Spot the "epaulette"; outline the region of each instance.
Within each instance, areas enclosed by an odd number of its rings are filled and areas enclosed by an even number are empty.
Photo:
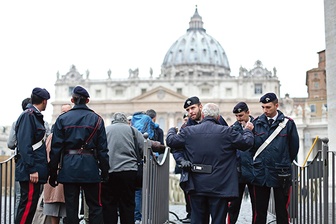
[[[291,121],[293,121],[293,119],[291,117],[285,116],[284,117]]]

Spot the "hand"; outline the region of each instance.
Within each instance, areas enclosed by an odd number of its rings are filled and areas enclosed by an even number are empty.
[[[35,173],[31,173],[30,176],[30,182],[34,183],[38,183],[38,178],[39,180],[38,173],[39,172],[33,172]]]
[[[192,163],[190,161],[186,160],[183,159],[180,163],[180,167],[185,170],[187,171],[191,171],[190,170],[192,166]]]
[[[252,131],[254,127],[253,123],[249,122],[247,122],[245,126],[245,128],[251,130]]]
[[[170,128],[168,132],[171,130],[175,132],[173,133],[177,133],[178,132],[178,128],[177,127],[174,127]]]
[[[50,175],[49,180],[49,184],[53,187],[55,188],[58,184],[57,179],[57,175]]]

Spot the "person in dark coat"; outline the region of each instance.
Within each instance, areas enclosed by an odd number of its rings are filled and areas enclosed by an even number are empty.
[[[277,96],[273,93],[268,93],[260,98],[261,105],[264,113],[253,121],[254,127],[253,131],[255,138],[255,142],[252,151],[254,155],[253,162],[255,177],[253,182],[255,195],[255,216],[253,222],[255,224],[266,224],[267,212],[271,188],[273,188],[275,203],[276,217],[277,223],[289,223],[288,207],[290,199],[290,189],[292,181],[291,174],[291,164],[296,157],[299,149],[299,138],[295,122],[290,118],[285,116],[278,108],[278,101]],[[278,127],[285,125],[285,126],[273,140],[267,144],[263,151],[258,150],[259,148]]]
[[[184,128],[177,134],[175,128],[169,128],[167,135],[166,142],[169,147],[185,149],[185,158],[188,165],[184,165],[184,169],[188,169],[188,179],[185,184],[185,189],[189,192],[192,211],[191,216],[191,223],[209,223],[210,215],[213,224],[221,224],[226,223],[226,217],[228,205],[228,201],[238,196],[238,179],[236,153],[236,149],[246,150],[253,146],[253,135],[251,131],[253,128],[253,124],[248,122],[242,134],[232,128],[225,126],[219,125],[219,107],[216,104],[210,103],[204,105],[201,113],[203,118],[199,125],[188,126]]]
[[[235,224],[238,218],[242,200],[245,189],[247,186],[250,197],[252,208],[252,221],[254,216],[253,212],[255,208],[254,203],[253,197],[254,195],[252,182],[254,178],[253,172],[252,161],[252,155],[250,150],[242,151],[237,149],[237,166],[239,177],[239,193],[238,198],[232,200],[229,204],[229,215],[228,224]],[[233,112],[236,118],[236,122],[230,127],[242,133],[247,122],[252,122],[253,118],[250,113],[248,106],[245,102],[240,102],[233,108]]]
[[[180,127],[183,128],[187,126],[195,125],[199,124],[202,120],[202,110],[203,106],[198,97],[194,96],[187,99],[186,100],[184,104],[184,108],[186,111],[186,122]],[[190,223],[191,211],[190,200],[188,194],[188,193],[184,188],[184,181],[188,174],[189,173],[185,172],[182,168],[181,172],[180,185],[185,194],[186,208],[187,215],[184,219],[180,220],[184,223]],[[176,162],[177,167],[181,168],[186,165],[188,166],[188,161],[185,160],[184,151],[178,150],[172,148],[171,151]],[[221,125],[228,126],[226,122],[221,115],[220,117],[219,115],[219,120],[218,120]]]
[[[44,140],[45,140],[46,130],[44,123],[43,116],[41,112],[45,110],[47,106],[47,100],[50,99],[50,94],[46,89],[37,87],[33,89],[31,96],[31,104],[28,104],[26,108],[16,121],[15,132],[17,143],[17,160],[15,172],[15,180],[20,182],[20,200],[15,221],[16,224],[21,223],[31,223],[33,219],[36,209],[40,193],[41,185],[47,182],[48,174],[46,147]]]
[[[77,86],[73,89],[71,102],[75,104],[73,108],[66,113],[61,114],[57,119],[54,126],[50,155],[50,177],[49,182],[51,186],[56,186],[58,182],[63,184],[67,219],[67,223],[79,223],[78,213],[80,188],[84,191],[86,202],[89,208],[89,223],[102,224],[103,220],[102,208],[100,198],[100,182],[108,180],[109,160],[105,127],[103,119],[86,105],[89,101],[89,94],[82,86]]]

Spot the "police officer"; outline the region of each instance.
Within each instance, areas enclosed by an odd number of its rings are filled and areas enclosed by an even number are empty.
[[[254,160],[253,164],[254,168],[255,178],[253,182],[254,186],[256,211],[255,212],[254,224],[266,224],[267,212],[271,188],[273,188],[275,203],[276,217],[277,223],[289,223],[288,207],[290,198],[291,176],[291,163],[296,158],[299,148],[299,139],[297,129],[294,121],[290,118],[285,116],[278,108],[278,100],[276,94],[272,93],[267,93],[260,98],[261,105],[264,113],[253,121],[254,127],[253,131],[255,136],[255,142],[252,150],[254,154]],[[271,142],[267,141],[268,145],[262,150],[261,145],[272,135],[276,136]],[[280,133],[275,135],[277,127],[286,126],[281,129]]]
[[[236,223],[238,218],[242,200],[245,189],[247,186],[249,193],[250,197],[252,206],[252,210],[253,212],[255,207],[253,198],[254,197],[252,181],[253,181],[252,156],[250,150],[242,151],[237,149],[237,167],[239,175],[239,191],[238,198],[236,198],[229,203],[229,215],[228,224],[232,224]],[[236,118],[236,122],[230,127],[242,133],[247,122],[252,122],[253,118],[250,113],[248,106],[245,102],[240,102],[233,108],[233,112]],[[252,220],[254,216],[252,211]]]
[[[82,86],[76,86],[72,92],[71,102],[75,104],[73,108],[67,112],[60,115],[55,122],[51,146],[50,159],[50,177],[49,182],[51,186],[56,186],[58,182],[62,183],[64,187],[65,204],[66,204],[67,223],[79,223],[78,213],[80,188],[84,191],[86,202],[89,208],[89,223],[102,224],[103,222],[102,208],[100,200],[100,186],[101,178],[107,179],[108,175],[109,163],[106,134],[105,129],[104,122],[100,116],[86,106],[89,101],[89,93]],[[60,168],[57,176],[58,164]]]
[[[185,147],[185,153],[191,163],[189,167],[190,172],[186,184],[189,191],[191,207],[192,208],[191,217],[191,223],[209,223],[210,215],[213,224],[221,224],[226,223],[226,218],[228,202],[231,198],[238,196],[238,179],[236,159],[236,149],[245,150],[253,146],[253,135],[251,131],[253,127],[252,123],[248,122],[242,134],[226,126],[219,125],[219,109],[217,105],[212,103],[204,104],[202,111],[203,118],[200,124],[186,127],[182,129],[178,135],[175,128],[169,128],[166,141],[168,146],[177,148],[181,148]]]
[[[31,102],[19,117],[16,123],[15,131],[17,142],[17,160],[15,174],[15,178],[20,184],[20,192],[21,196],[15,220],[15,224],[22,223],[31,223],[35,213],[39,197],[41,184],[46,183],[48,175],[46,150],[46,146],[44,142],[46,133],[46,130],[44,124],[43,116],[40,112],[45,110],[47,106],[47,100],[50,99],[50,93],[45,89],[37,87],[33,89],[31,96]]]

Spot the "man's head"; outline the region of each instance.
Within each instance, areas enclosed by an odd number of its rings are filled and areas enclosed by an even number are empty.
[[[80,86],[77,86],[73,89],[72,93],[72,97],[71,102],[77,105],[78,104],[87,104],[89,101],[89,97],[90,97],[88,92],[87,91],[87,90]]]
[[[68,111],[72,108],[70,104],[63,104],[61,107],[61,113],[64,113]]]
[[[262,104],[263,113],[268,117],[273,117],[277,114],[278,104],[278,100],[277,96],[273,93],[267,93],[261,97],[260,100],[260,101]]]
[[[146,111],[146,114],[151,117],[151,118],[155,123],[156,117],[156,111],[152,109],[150,109]]]
[[[235,114],[236,118],[237,121],[241,123],[244,122],[248,122],[250,120],[249,115],[250,114],[249,109],[246,103],[244,102],[239,102],[233,109],[233,113]]]
[[[22,105],[21,103],[23,111],[25,111],[26,108],[29,103],[31,103],[31,98],[26,98],[22,101]]]
[[[37,87],[33,89],[31,96],[31,103],[37,107],[40,111],[44,111],[46,108],[47,104],[47,100],[51,99],[50,98],[50,95],[48,91],[44,88],[41,88]]]
[[[202,116],[203,118],[209,116],[215,118],[217,121],[220,115],[219,114],[219,108],[217,104],[212,103],[208,103],[204,105],[202,112]]]
[[[128,124],[128,122],[127,118],[125,114],[120,112],[117,112],[113,114],[112,117],[112,124],[115,123],[123,123]]]
[[[188,113],[189,118],[193,119],[191,120],[197,120],[195,121],[201,120],[202,116],[201,118],[202,105],[198,97],[194,96],[187,99],[184,104],[184,107]]]

